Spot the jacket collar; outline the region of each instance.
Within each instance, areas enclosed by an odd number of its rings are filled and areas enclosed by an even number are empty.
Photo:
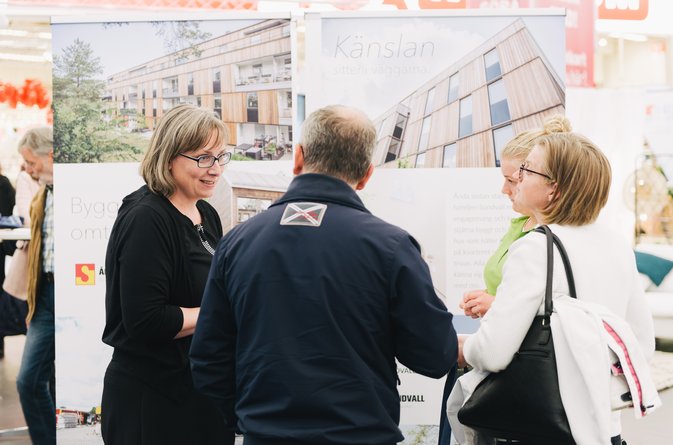
[[[307,201],[328,202],[342,205],[354,208],[370,214],[354,190],[345,182],[341,180],[327,175],[312,173],[306,173],[295,177],[288,188],[287,192],[271,206],[275,206],[289,202],[302,201]]]

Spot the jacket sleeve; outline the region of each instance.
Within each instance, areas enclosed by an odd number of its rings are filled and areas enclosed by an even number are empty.
[[[507,259],[503,268],[503,278],[491,307],[482,320],[478,331],[468,337],[464,344],[463,351],[466,361],[476,369],[483,371],[498,372],[506,368],[513,359],[541,306],[544,297],[546,278],[546,240],[543,234],[532,233],[514,242],[509,250]]]
[[[197,390],[212,400],[220,410],[224,417],[229,434],[234,433],[236,426],[236,418],[234,413],[235,395],[235,348],[237,331],[232,310],[226,290],[224,270],[224,249],[221,242],[215,254],[205,289],[200,312],[190,350],[190,360],[194,385]]]
[[[142,207],[127,216],[126,229],[122,235],[118,250],[117,265],[119,269],[120,304],[123,324],[130,337],[152,340],[173,339],[183,326],[183,314],[178,306],[169,304],[170,286],[173,270],[172,263],[174,256],[171,252],[169,234],[165,225],[158,214],[148,208]]]
[[[428,267],[422,258],[418,244],[411,236],[407,235],[401,239],[393,261],[391,299],[391,312],[396,359],[414,372],[433,378],[443,377],[456,364],[457,352],[457,338],[452,322],[452,314],[448,312],[445,305],[436,295]]]

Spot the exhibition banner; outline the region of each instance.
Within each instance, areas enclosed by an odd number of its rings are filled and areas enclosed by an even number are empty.
[[[476,330],[478,322],[462,315],[458,305],[464,291],[483,287],[482,268],[514,216],[509,201],[501,195],[502,177],[499,168],[503,145],[517,133],[540,126],[545,117],[565,112],[564,18],[561,14],[490,14],[482,12],[447,15],[425,14],[306,16],[300,48],[293,38],[296,22],[286,17],[251,16],[234,20],[200,20],[144,22],[54,23],[54,109],[56,201],[56,274],[61,277],[56,284],[56,332],[57,406],[64,411],[98,420],[104,372],[112,351],[100,341],[105,321],[105,249],[122,198],[143,183],[137,170],[156,124],[166,110],[184,102],[215,110],[230,130],[226,145],[233,155],[210,202],[217,209],[225,232],[265,209],[283,194],[292,179],[292,148],[300,139],[299,125],[305,116],[321,106],[338,103],[358,107],[372,119],[378,132],[374,155],[375,173],[360,196],[374,214],[409,231],[419,241],[438,295],[455,315],[456,329],[464,334]],[[436,444],[444,382],[423,377],[398,364],[402,428],[408,444]],[[83,426],[73,433],[70,428],[59,429],[59,440],[96,439],[96,429]]]
[[[475,332],[479,322],[463,315],[458,305],[465,290],[483,289],[483,267],[514,216],[509,201],[501,195],[502,179],[499,168],[502,149],[511,138],[522,131],[540,127],[548,116],[565,113],[565,17],[557,11],[518,11],[514,14],[482,10],[445,13],[375,14],[306,14],[306,65],[298,74],[297,95],[305,96],[306,114],[328,104],[336,103],[358,107],[372,119],[378,131],[373,161],[377,168],[374,178],[362,194],[372,211],[409,230],[420,241],[438,293],[454,316],[454,324],[459,333]],[[401,404],[401,426],[407,443],[437,444],[444,382],[425,378],[398,364]]]
[[[59,18],[52,26],[54,57],[54,142],[55,180],[58,190],[55,196],[55,273],[60,277],[55,290],[57,427],[59,443],[103,443],[100,437],[101,399],[104,373],[111,356],[111,349],[101,341],[105,320],[105,253],[109,236],[123,198],[144,183],[138,173],[138,164],[148,147],[152,132],[164,112],[179,104],[190,104],[211,109],[221,117],[228,129],[227,147],[233,154],[233,163],[267,164],[223,181],[218,208],[228,228],[263,209],[280,196],[290,180],[275,176],[270,181],[264,171],[271,165],[287,164],[292,148],[292,112],[293,40],[289,15],[256,14],[224,19],[203,16],[151,17],[129,21],[127,17],[109,17],[106,21],[92,23],[90,19]],[[252,176],[252,181],[263,181],[266,188],[248,199],[245,186]]]

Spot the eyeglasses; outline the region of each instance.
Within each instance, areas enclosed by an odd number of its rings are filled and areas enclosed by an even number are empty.
[[[523,178],[523,173],[524,171],[530,173],[538,175],[544,177],[549,180],[552,181],[551,177],[547,175],[527,168],[527,163],[525,162],[520,165],[519,169],[519,173],[518,177],[520,182]]]
[[[218,165],[223,166],[229,162],[231,158],[231,152],[225,152],[220,155],[216,157],[212,155],[203,155],[196,157],[189,156],[183,153],[177,153],[179,155],[197,162],[197,166],[200,168],[211,168],[217,160]]]

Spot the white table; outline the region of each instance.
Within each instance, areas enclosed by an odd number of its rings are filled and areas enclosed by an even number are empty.
[[[7,240],[29,240],[31,236],[30,228],[18,228],[16,229],[0,229],[0,241]]]

